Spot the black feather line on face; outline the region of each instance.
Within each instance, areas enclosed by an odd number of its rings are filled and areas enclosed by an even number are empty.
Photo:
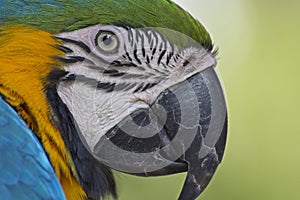
[[[58,81],[63,77],[69,73],[63,70],[57,69],[54,70],[52,70],[49,74],[47,78],[48,80],[52,82],[56,82]]]
[[[52,117],[52,120],[60,132],[66,146],[72,157],[78,176],[78,181],[87,195],[88,199],[97,200],[110,194],[117,198],[116,187],[115,183],[114,178],[110,169],[97,161],[95,159],[85,147],[80,137],[78,132],[79,130],[73,117],[66,105],[62,101],[58,95],[56,85],[51,85],[46,88],[46,93],[47,97],[55,116]]]
[[[55,47],[65,53],[73,53],[73,50],[67,47],[60,45],[56,45]]]
[[[82,47],[80,48],[84,50],[88,53],[91,53],[91,49],[85,44],[81,41],[71,40],[73,39],[64,38],[56,37],[56,39],[62,40],[62,41],[67,43],[71,43],[80,47]]]

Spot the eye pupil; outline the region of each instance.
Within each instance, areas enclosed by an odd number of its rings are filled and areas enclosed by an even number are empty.
[[[109,45],[112,43],[112,36],[107,34],[102,38],[102,40],[103,44],[108,46]]]

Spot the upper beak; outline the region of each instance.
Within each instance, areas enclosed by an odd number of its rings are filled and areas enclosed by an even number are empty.
[[[189,200],[196,199],[207,186],[221,161],[223,156],[226,141],[227,127],[227,111],[225,99],[219,79],[214,68],[209,68],[193,76],[161,93],[150,109],[139,110],[134,112],[109,131],[95,146],[94,152],[99,161],[116,170],[132,174],[144,176],[153,176],[173,174],[188,171],[187,175],[183,188],[179,197],[180,200]]]

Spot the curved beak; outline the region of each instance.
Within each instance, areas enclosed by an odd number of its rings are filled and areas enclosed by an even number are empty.
[[[210,181],[222,159],[226,142],[227,126],[227,112],[225,99],[219,79],[213,67],[209,68],[193,76],[161,93],[150,109],[139,110],[134,112],[109,131],[97,144],[94,150],[94,154],[100,162],[107,165],[113,169],[127,173],[142,176],[156,176],[165,175],[183,172],[188,172],[183,188],[179,197],[180,200],[196,199],[206,187]]]

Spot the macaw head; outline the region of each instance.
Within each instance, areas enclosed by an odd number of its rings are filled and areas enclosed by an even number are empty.
[[[38,74],[26,79],[29,85],[31,80],[38,79],[41,84],[41,91],[47,102],[47,115],[58,134],[54,136],[45,137],[43,132],[39,136],[59,177],[69,170],[70,174],[83,190],[81,196],[96,199],[109,193],[115,194],[115,184],[111,174],[111,169],[140,176],[154,176],[188,172],[179,199],[195,199],[207,186],[223,156],[227,130],[227,114],[225,102],[220,82],[215,70],[216,63],[215,54],[210,36],[202,25],[184,10],[169,0],[155,0],[151,1],[135,0],[122,1],[102,0],[56,0],[50,0],[39,2],[31,0],[15,1],[1,0],[0,5],[0,34],[7,35],[5,43],[12,48],[10,56],[18,56],[22,58],[15,69],[14,73],[23,73],[22,77],[34,73]],[[60,178],[65,191],[67,190],[68,174],[64,178]],[[28,95],[29,86],[22,96],[37,96],[32,93]],[[30,64],[30,70],[24,69],[21,63]],[[7,86],[13,81],[5,79]],[[17,76],[15,82],[23,80]],[[54,154],[54,148],[60,149]],[[31,107],[40,106],[35,104]],[[33,121],[31,125],[35,128]]]

